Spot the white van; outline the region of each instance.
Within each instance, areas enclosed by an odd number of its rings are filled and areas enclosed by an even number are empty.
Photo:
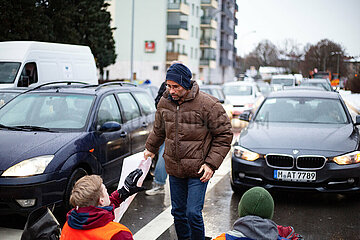
[[[8,41],[6,42],[0,42],[0,88],[8,88],[34,86],[48,82],[67,81],[76,81],[85,82],[91,84],[98,84],[97,70],[94,58],[89,47],[76,45],[29,41]]]
[[[272,85],[275,84],[281,84],[284,88],[287,87],[294,87],[296,84],[296,79],[294,75],[290,74],[286,75],[274,75],[272,76],[270,84]]]

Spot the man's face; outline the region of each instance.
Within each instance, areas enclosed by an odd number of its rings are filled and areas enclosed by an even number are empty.
[[[99,201],[99,205],[103,207],[105,206],[109,206],[110,204],[109,193],[108,195],[107,189],[104,184],[102,184],[101,189],[101,196]]]
[[[177,101],[181,98],[185,96],[187,94],[187,90],[177,83],[173,81],[169,80],[166,81],[166,86],[169,90],[169,92],[173,99]]]

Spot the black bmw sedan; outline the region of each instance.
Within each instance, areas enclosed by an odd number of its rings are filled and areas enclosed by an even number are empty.
[[[250,113],[244,113],[239,117],[243,120],[249,121],[248,127],[242,130],[235,144],[232,159],[232,167],[231,184],[234,191],[241,191],[254,186],[261,186],[268,189],[311,190],[322,192],[335,192],[356,191],[360,190],[360,159],[359,132],[357,127],[360,123],[360,115],[356,116],[355,123],[338,92],[293,90],[276,92],[271,93],[263,102],[256,113],[252,117]]]

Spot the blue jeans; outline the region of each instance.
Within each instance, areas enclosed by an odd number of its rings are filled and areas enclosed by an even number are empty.
[[[167,176],[167,173],[165,169],[165,162],[163,157],[165,144],[164,142],[160,147],[158,155],[158,159],[155,167],[154,176],[155,174],[154,182],[157,184],[161,185],[165,185]]]
[[[179,240],[205,240],[205,231],[203,219],[202,215],[202,211],[204,203],[205,195],[208,182],[205,183],[201,182],[199,178],[178,178],[173,176],[169,176],[170,185],[171,201],[172,207],[171,214],[173,215],[176,232]]]

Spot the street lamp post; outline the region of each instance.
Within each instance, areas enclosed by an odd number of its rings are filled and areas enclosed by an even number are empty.
[[[336,73],[339,74],[339,60],[341,53],[342,52],[332,52],[329,54],[333,55],[337,55],[337,69],[336,67],[337,71]]]
[[[134,49],[133,51],[134,45],[134,8],[135,0],[132,0],[132,12],[131,29],[131,45],[130,62],[130,74],[131,74],[130,78],[130,82],[133,82],[134,78],[133,80],[133,53]]]
[[[240,40],[240,46],[239,50],[241,49],[242,44],[242,40],[245,39],[243,38],[253,33],[256,33],[256,30],[251,30],[253,31],[250,31],[241,36],[239,40]],[[246,71],[245,66],[245,52],[243,58],[243,62],[242,66],[245,74]],[[238,51],[240,52],[242,51],[240,51]]]

